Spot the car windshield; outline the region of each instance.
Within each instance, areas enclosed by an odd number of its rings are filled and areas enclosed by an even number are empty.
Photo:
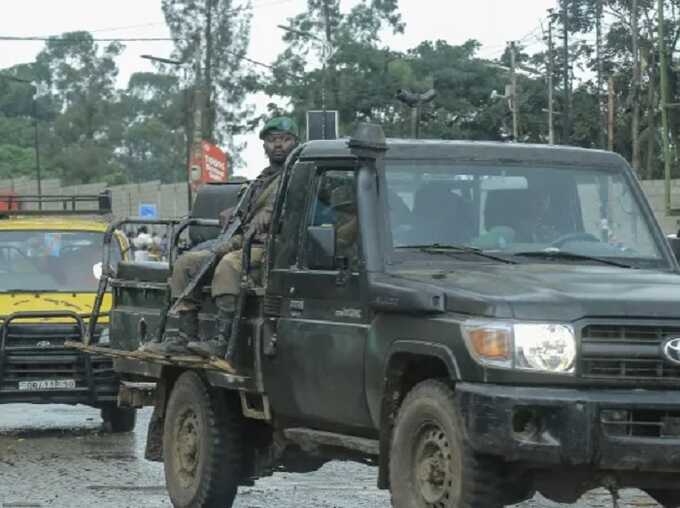
[[[28,291],[93,292],[97,290],[98,280],[101,274],[103,245],[103,233],[96,232],[54,231],[0,231],[0,291]],[[116,247],[113,262],[120,260],[120,251]]]
[[[435,162],[405,162],[387,161],[386,168],[390,224],[393,247],[398,255],[413,255],[413,250],[435,250],[453,246],[475,248],[484,253],[494,253],[523,262],[592,263],[621,260],[623,266],[659,266],[665,263],[635,194],[623,172],[585,167],[526,167],[515,165],[458,165]]]

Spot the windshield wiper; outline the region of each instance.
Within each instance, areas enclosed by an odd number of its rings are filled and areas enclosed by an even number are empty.
[[[451,252],[459,252],[468,254],[472,254],[489,259],[509,264],[517,264],[517,262],[507,258],[493,255],[485,252],[481,249],[462,245],[442,244],[436,243],[432,244],[400,246],[396,247],[397,250],[419,250],[423,252],[433,252],[442,251],[441,253],[448,255]]]
[[[558,249],[550,249],[546,250],[519,252],[512,253],[513,256],[530,257],[553,259],[565,259],[591,261],[599,262],[600,263],[623,268],[634,268],[632,265],[600,257],[585,255],[566,251],[562,251]]]

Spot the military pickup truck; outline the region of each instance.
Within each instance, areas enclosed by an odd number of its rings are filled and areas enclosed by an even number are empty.
[[[245,287],[236,373],[217,359],[154,357],[133,350],[159,333],[169,302],[167,280],[173,265],[120,263],[116,273],[103,278],[112,284],[111,349],[118,373],[130,380],[156,383],[155,408],[148,436],[148,458],[164,461],[168,492],[175,507],[232,506],[239,487],[276,471],[312,472],[330,459],[352,460],[378,465],[378,486],[390,490],[396,508],[494,508],[516,503],[539,492],[554,501],[570,503],[595,486],[642,488],[666,507],[680,507],[680,269],[628,163],[613,153],[564,147],[476,142],[385,140],[380,127],[363,124],[351,139],[307,142],[292,154],[286,166],[273,218],[263,287]],[[207,293],[201,321],[204,336],[215,334],[215,311]],[[174,229],[215,226],[216,209],[211,217],[195,218]],[[143,405],[144,393],[130,389],[122,402]]]

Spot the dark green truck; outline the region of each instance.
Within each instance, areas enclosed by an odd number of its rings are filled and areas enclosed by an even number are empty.
[[[149,459],[164,461],[170,498],[176,507],[232,506],[238,487],[276,471],[312,472],[330,459],[353,460],[378,465],[378,486],[391,489],[395,508],[493,508],[516,503],[539,492],[553,500],[572,503],[594,486],[643,488],[666,508],[680,505],[680,268],[628,164],[616,154],[574,148],[467,142],[384,140],[378,127],[365,125],[349,140],[315,141],[300,146],[287,163],[267,247],[266,285],[244,290],[244,311],[239,330],[238,373],[227,373],[218,362],[203,365],[195,358],[151,358],[127,352],[159,333],[168,303],[167,281],[172,265],[121,263],[109,279],[114,294],[110,348],[117,350],[116,369],[128,383],[121,402],[142,405],[138,381],[157,383],[147,449]],[[211,187],[212,212],[173,229],[203,227],[195,242],[217,234],[216,213],[236,200],[232,186]],[[215,334],[215,311],[207,295],[201,317],[203,335]]]

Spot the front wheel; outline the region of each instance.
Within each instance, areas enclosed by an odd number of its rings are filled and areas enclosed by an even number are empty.
[[[233,504],[239,484],[243,454],[243,424],[239,406],[231,398],[221,397],[219,392],[208,387],[195,372],[186,372],[179,377],[172,390],[166,412],[163,435],[164,464],[166,484],[174,508],[230,508]]]
[[[121,433],[130,432],[134,430],[136,422],[136,409],[119,407],[114,403],[113,403],[106,406],[101,409],[101,415],[103,422],[103,427],[105,431],[113,433]]]
[[[393,508],[499,508],[503,506],[501,494],[503,478],[502,465],[498,459],[477,455],[464,441],[461,419],[457,409],[453,390],[445,383],[429,379],[417,385],[406,397],[397,416],[392,440],[390,458],[390,478]]]

